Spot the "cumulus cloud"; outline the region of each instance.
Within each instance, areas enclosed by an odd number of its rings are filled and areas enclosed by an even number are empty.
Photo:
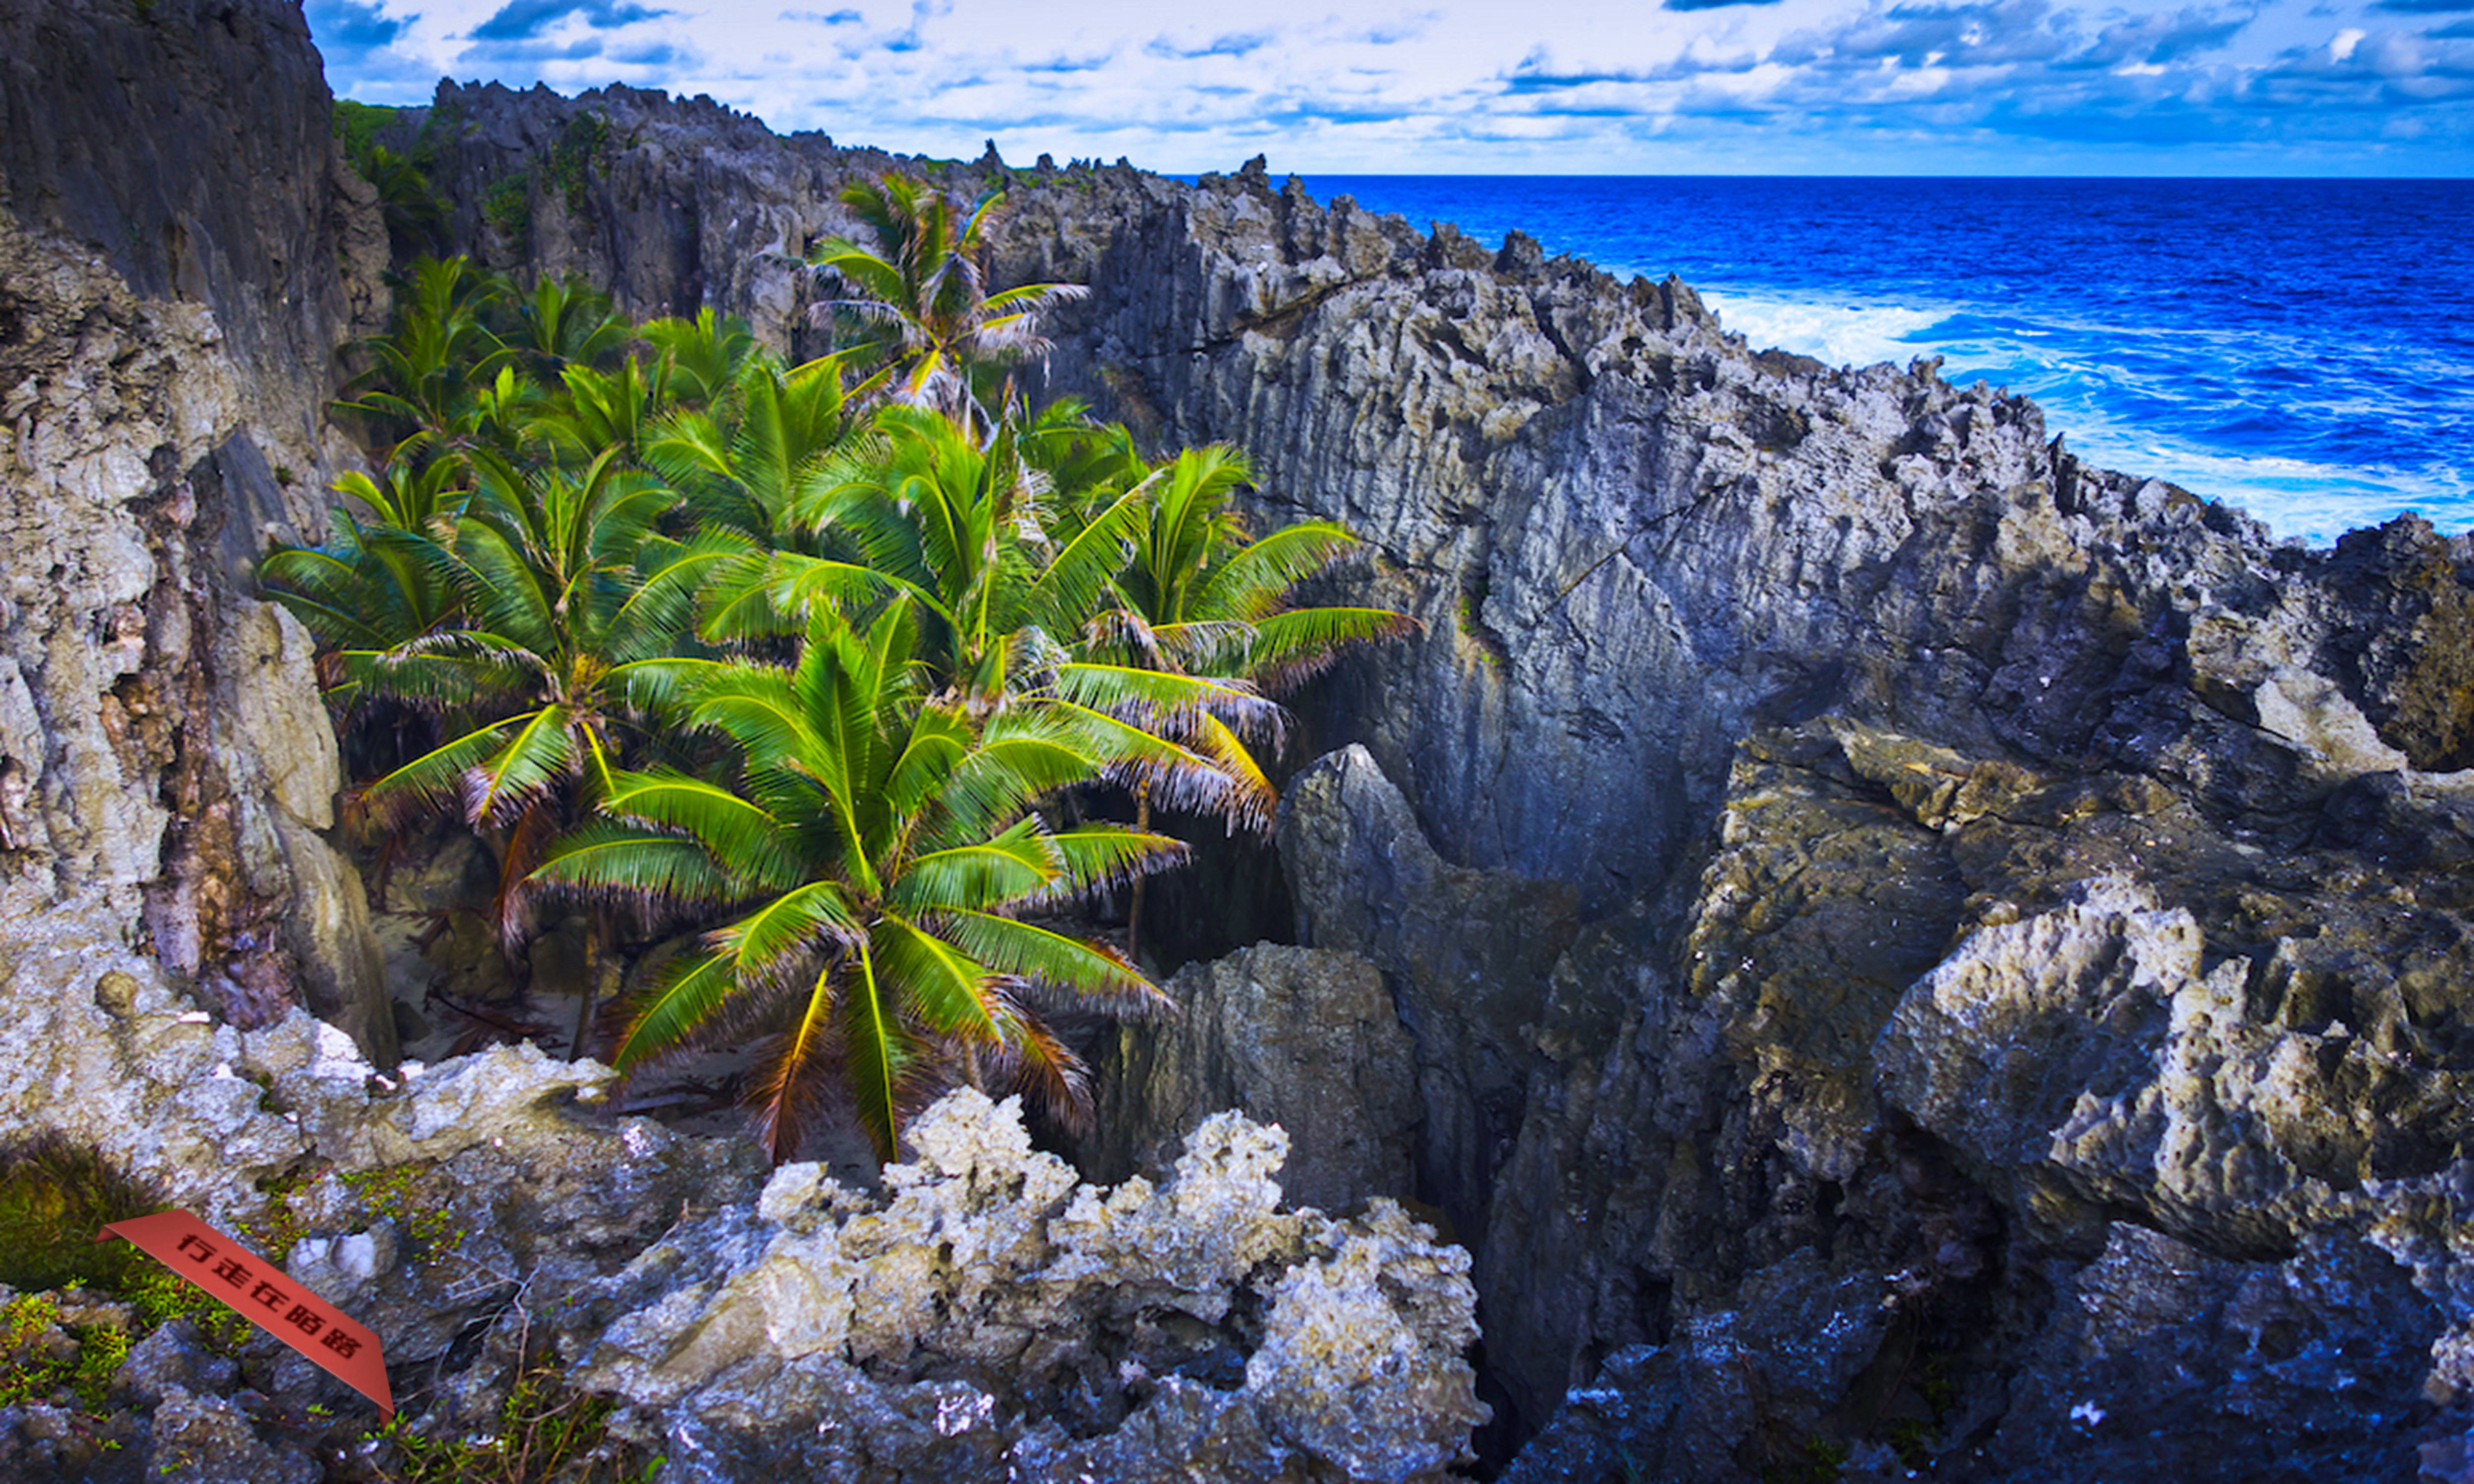
[[[1272,43],[1275,35],[1268,30],[1240,33],[1229,33],[1201,43],[1183,44],[1163,36],[1155,37],[1143,48],[1147,55],[1160,59],[1188,60],[1209,57],[1244,57],[1259,51]]]
[[[2363,142],[2418,150],[2422,169],[2462,175],[2474,161],[2474,107],[2463,96],[2474,0],[1566,0],[1526,8],[1462,0],[1324,0],[1329,10],[1223,0],[1201,23],[1129,0],[1059,0],[1034,9],[1000,0],[825,0],[820,8],[783,10],[784,0],[311,0],[308,13],[340,90],[400,86],[404,58],[457,75],[572,88],[618,81],[717,96],[774,124],[937,154],[974,156],[991,135],[1009,157],[1128,155],[1160,169],[1225,168],[1260,150],[1288,167],[1319,171],[2154,169],[2209,149],[2248,168],[2325,168]]]

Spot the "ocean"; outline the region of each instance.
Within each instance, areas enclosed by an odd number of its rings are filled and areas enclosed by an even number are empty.
[[[1678,274],[1748,340],[1847,365],[1942,356],[1944,377],[1961,383],[1980,377],[2037,399],[2067,445],[2091,460],[2245,508],[2279,535],[2317,543],[2412,509],[2451,534],[2474,527],[2474,181],[2285,180],[1370,177],[1307,177],[1317,199],[1350,194],[1366,208],[1452,224],[1493,246],[1513,227],[1620,275]]]

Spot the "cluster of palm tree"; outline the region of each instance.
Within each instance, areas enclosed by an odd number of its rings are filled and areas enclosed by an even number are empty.
[[[714,314],[633,323],[590,287],[546,278],[528,294],[458,259],[416,262],[352,399],[377,472],[346,476],[328,541],[269,554],[260,581],[320,637],[322,677],[355,756],[379,759],[358,801],[381,828],[453,813],[481,837],[500,868],[493,918],[510,955],[533,934],[545,899],[581,905],[591,921],[578,1047],[609,990],[625,988],[600,1043],[622,1071],[691,1047],[756,1042],[750,1105],[770,1154],[787,1160],[837,1088],[888,1158],[906,1111],[958,1078],[1029,1090],[1068,1121],[1088,1106],[1081,1069],[1041,1015],[1068,1001],[1136,1014],[1163,998],[1134,962],[1141,879],[1184,858],[1187,847],[1152,826],[1152,806],[1262,829],[1273,799],[1256,750],[1280,737],[1275,693],[1347,645],[1400,632],[1407,621],[1382,610],[1289,607],[1289,591],[1352,546],[1344,528],[1312,521],[1253,538],[1232,506],[1247,466],[1219,446],[1147,461],[1127,432],[1066,401],[1033,413],[993,379],[1063,290],[985,292],[979,261],[988,207],[961,215],[919,183],[896,176],[845,193],[878,242],[827,241],[817,252],[873,332],[830,356],[792,366]],[[1092,927],[1091,904],[1121,892],[1135,903],[1122,953]],[[688,947],[629,953],[694,931]]]

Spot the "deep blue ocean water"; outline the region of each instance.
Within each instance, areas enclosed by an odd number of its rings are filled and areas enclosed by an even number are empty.
[[[2474,527],[2474,181],[2019,179],[1319,177],[1305,182],[1319,200],[1348,193],[1370,210],[1401,212],[1420,227],[1441,219],[1493,246],[1513,227],[1622,275],[1679,274],[1751,342],[1855,365],[1941,355],[1949,380],[1987,379],[2042,402],[2050,428],[2086,458],[2247,508],[2279,534],[2320,542],[2411,508],[2451,533]]]

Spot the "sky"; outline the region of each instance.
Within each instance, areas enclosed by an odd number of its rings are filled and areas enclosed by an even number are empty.
[[[306,0],[306,12],[336,94],[377,104],[425,104],[440,76],[572,92],[613,82],[714,97],[772,126],[931,156],[977,157],[991,139],[1009,163],[1123,156],[1157,172],[1228,171],[1260,153],[1277,174],[1965,174],[2474,176],[2474,0],[2251,0],[2247,3],[2086,5],[2032,0],[1360,0],[1170,4],[1134,0]]]

